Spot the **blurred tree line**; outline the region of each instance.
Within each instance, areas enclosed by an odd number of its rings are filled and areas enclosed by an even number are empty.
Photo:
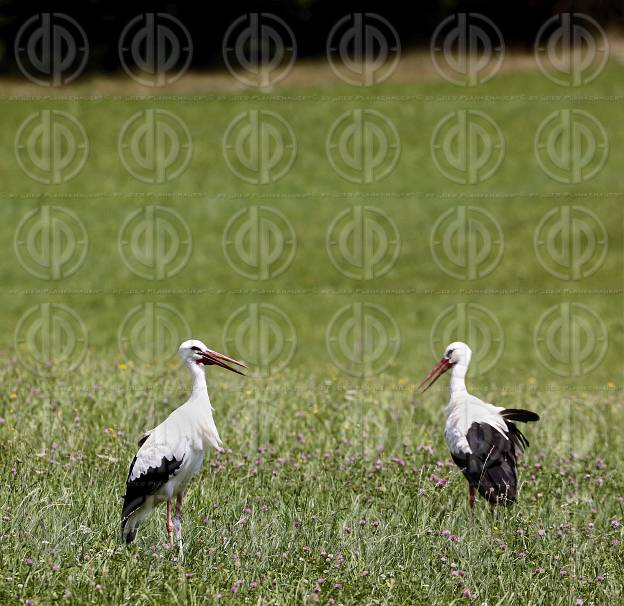
[[[36,13],[53,11],[68,14],[83,27],[89,42],[89,56],[87,72],[113,72],[120,69],[117,47],[120,35],[127,23],[138,14],[146,12],[163,12],[173,15],[185,25],[191,36],[193,44],[192,67],[196,69],[217,68],[223,66],[222,47],[223,37],[230,24],[242,14],[252,12],[269,12],[281,17],[291,28],[296,39],[298,57],[324,56],[327,36],[334,24],[344,15],[354,12],[371,12],[379,14],[389,21],[397,31],[403,48],[427,46],[433,32],[442,19],[455,12],[477,12],[486,15],[500,28],[508,48],[531,49],[537,32],[546,19],[559,12],[582,12],[590,15],[606,29],[619,28],[624,24],[624,3],[620,0],[561,0],[557,2],[534,0],[445,0],[413,2],[402,0],[368,1],[294,0],[268,0],[261,3],[236,0],[218,3],[204,1],[156,2],[137,1],[123,2],[112,0],[65,0],[44,7],[38,3],[15,0],[0,0],[0,73],[18,75],[13,43],[22,24]]]

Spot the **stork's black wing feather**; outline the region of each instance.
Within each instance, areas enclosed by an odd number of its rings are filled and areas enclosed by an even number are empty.
[[[135,456],[130,466],[127,480],[122,512],[122,527],[129,516],[139,507],[144,503],[148,496],[153,494],[168,481],[171,476],[175,474],[182,464],[183,458],[178,460],[175,456],[168,457],[163,457],[159,465],[150,467],[142,474],[132,480],[130,479],[137,457]]]
[[[490,502],[508,505],[515,502],[517,494],[517,482],[518,478],[516,457],[526,439],[517,429],[513,423],[507,422],[509,430],[505,435],[486,423],[475,423],[471,425],[466,435],[472,453],[464,456],[453,454],[453,460],[458,465],[469,482],[478,489],[479,493]]]
[[[150,432],[146,432],[138,441],[137,443],[138,447],[141,447],[149,437],[151,434]],[[132,469],[132,464],[131,467]]]
[[[504,418],[512,421],[525,422],[534,422],[539,420],[540,418],[538,414],[528,410],[522,409],[517,409],[511,408],[509,409],[503,409],[500,413]]]

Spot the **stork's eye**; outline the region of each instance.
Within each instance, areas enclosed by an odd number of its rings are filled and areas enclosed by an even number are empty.
[[[200,348],[196,346],[192,346],[190,349],[194,351],[201,352],[201,349]]]
[[[454,351],[454,349],[449,349],[446,354],[446,358],[450,358]]]

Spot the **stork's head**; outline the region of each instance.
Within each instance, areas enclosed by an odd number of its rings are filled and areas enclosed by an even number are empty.
[[[182,343],[179,348],[179,354],[184,363],[188,365],[216,365],[237,373],[242,375],[245,374],[225,363],[228,362],[246,368],[245,364],[241,362],[212,350],[207,347],[201,340],[191,339]]]
[[[442,358],[433,368],[427,376],[422,382],[419,387],[422,391],[425,391],[434,384],[437,379],[449,369],[457,365],[469,366],[472,352],[468,345],[462,342],[453,342],[446,347],[445,352]]]

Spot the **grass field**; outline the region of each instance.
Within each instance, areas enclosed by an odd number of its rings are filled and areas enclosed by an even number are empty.
[[[480,87],[477,96],[438,82],[359,89],[288,90],[270,94],[137,98],[90,98],[88,84],[71,98],[3,98],[0,155],[3,205],[0,209],[0,238],[6,251],[0,271],[4,312],[0,316],[2,407],[0,417],[2,544],[0,551],[0,601],[4,603],[67,604],[464,604],[617,604],[623,601],[624,423],[622,419],[624,147],[620,105],[624,89],[620,66],[610,66],[588,89],[562,90],[537,73],[505,74]],[[184,519],[186,555],[182,563],[165,547],[164,510],[151,517],[129,550],[118,543],[118,523],[125,476],[139,436],[187,398],[187,377],[174,358],[156,367],[119,339],[130,311],[145,303],[167,304],[183,318],[190,333],[216,349],[250,360],[252,376],[244,378],[210,368],[208,384],[225,450],[213,454],[189,491]],[[423,396],[415,388],[447,344],[437,338],[448,333],[484,351],[481,372],[469,374],[469,389],[487,401],[537,410],[543,421],[526,429],[532,446],[522,460],[520,501],[515,508],[493,513],[480,501],[474,516],[468,510],[465,480],[451,462],[443,437],[446,379]],[[124,169],[116,149],[122,124],[142,109],[166,109],[182,119],[192,137],[192,159],[182,175],[162,184],[146,185]],[[352,109],[373,109],[389,117],[400,136],[400,156],[391,175],[373,183],[351,184],[332,169],[326,154],[326,137],[335,118]],[[585,183],[561,184],[543,173],[534,155],[534,136],[544,119],[559,109],[581,110],[599,118],[608,136],[608,159],[597,175]],[[437,170],[429,146],[435,126],[447,113],[464,109],[486,112],[498,125],[507,143],[503,161],[490,179],[469,185],[455,184]],[[39,184],[22,172],[13,144],[20,124],[35,111],[63,110],[80,121],[89,139],[89,157],[77,176],[59,185]],[[265,185],[248,184],[229,171],[221,144],[231,120],[251,109],[276,112],[289,123],[297,138],[296,159],[283,178]],[[401,250],[390,272],[369,282],[347,276],[333,266],[326,249],[327,228],[339,213],[356,205],[379,207],[397,226]],[[579,280],[561,280],[544,270],[534,252],[534,231],[546,213],[561,205],[585,207],[600,219],[607,233],[606,257],[597,271]],[[147,204],[173,209],[188,225],[192,238],[188,260],[175,276],[154,280],[137,277],[121,259],[118,232],[129,215]],[[264,281],[245,278],[231,267],[222,243],[224,230],[234,214],[251,205],[271,206],[288,219],[296,238],[292,263],[282,274]],[[503,256],[489,275],[462,281],[443,272],[432,256],[431,232],[440,216],[460,205],[483,209],[496,219],[504,238]],[[23,267],[15,234],[25,215],[43,206],[63,206],[83,222],[89,244],[84,261],[71,276],[45,281]],[[343,305],[366,302],[383,307],[398,327],[398,349],[379,373],[359,373],[335,363],[326,346],[326,329]],[[598,365],[562,376],[540,358],[533,330],[551,307],[578,302],[599,316],[608,339]],[[276,305],[293,326],[292,355],[282,364],[265,369],[262,346],[242,354],[228,336],[228,321],[242,305]],[[69,306],[80,318],[89,340],[70,373],[40,334],[23,340],[16,327],[32,307],[47,303]],[[482,305],[501,327],[496,347],[476,327],[435,331],[436,322],[454,305]],[[179,341],[190,336],[179,329],[161,336],[154,353],[174,354]]]

